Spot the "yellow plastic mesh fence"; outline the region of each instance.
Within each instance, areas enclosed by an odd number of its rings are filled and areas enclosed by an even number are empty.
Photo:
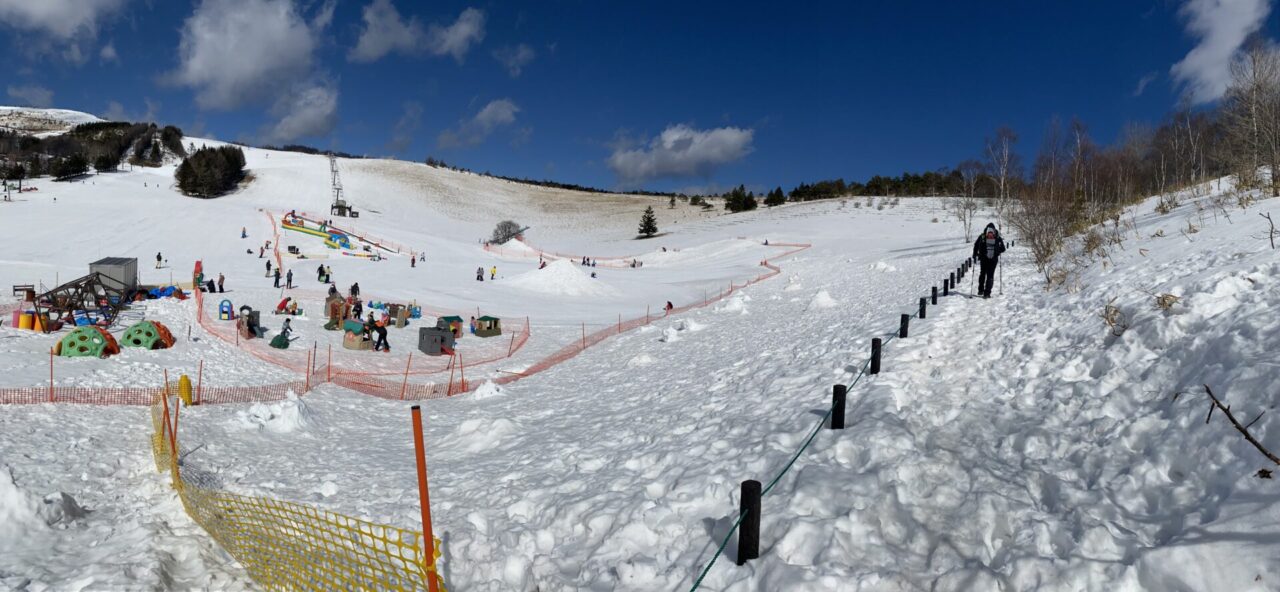
[[[421,532],[383,525],[300,504],[263,497],[234,494],[201,485],[198,477],[185,476],[172,452],[182,448],[170,434],[172,420],[168,419],[164,399],[157,397],[152,409],[152,446],[158,470],[171,472],[174,486],[188,515],[242,565],[256,584],[271,590],[428,590],[428,577],[435,577],[441,591],[446,590],[435,571],[435,562],[440,556],[440,541],[435,539],[429,566]],[[169,405],[179,405],[177,398],[168,400]]]

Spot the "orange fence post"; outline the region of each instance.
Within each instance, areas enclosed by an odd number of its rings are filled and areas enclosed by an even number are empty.
[[[198,376],[196,392],[196,405],[200,404],[202,400],[202,381],[203,363],[203,359],[199,360],[198,372]]]
[[[169,393],[169,385],[167,375],[167,368],[163,370],[163,378],[164,382],[163,395],[165,418],[167,423],[169,420],[169,409],[168,405]],[[173,425],[169,425],[169,436],[171,451],[176,461],[176,411],[175,409]]]
[[[646,307],[645,324],[647,325],[649,324],[650,314],[650,307],[648,304]]]
[[[621,314],[618,315],[617,332],[620,334],[622,331],[622,325]]]
[[[162,405],[164,416],[161,428],[162,432],[161,434],[162,438],[168,439],[171,441],[170,435],[171,431],[170,426],[170,417],[168,407],[168,397],[167,388],[162,393]]]
[[[509,349],[507,357],[511,357],[513,351],[516,334],[514,330],[512,333],[511,341],[509,345]]]
[[[311,374],[310,370],[311,362],[311,352],[307,352],[307,358],[306,367],[304,371],[306,376],[305,381],[304,393],[309,392],[310,388],[310,382]]]
[[[467,391],[465,377],[465,365],[462,358],[461,354],[458,354],[459,383],[460,388],[460,392],[464,393]]]
[[[451,355],[449,364],[450,374],[448,386],[446,396],[451,396],[453,393],[453,376],[457,358],[456,352],[455,354]]]
[[[584,349],[586,348],[585,331],[585,322],[583,322],[582,325],[582,348]]]
[[[421,514],[426,560],[425,570],[429,592],[439,592],[439,587],[436,572],[435,544],[430,513],[429,495],[420,405],[414,405],[411,409],[412,422],[415,451]]]
[[[407,384],[408,376],[413,354],[412,350],[409,354],[406,364],[400,397],[401,401],[405,399],[407,388]]]
[[[327,382],[332,382],[332,344],[328,344],[328,352],[327,373],[326,378]]]
[[[48,351],[50,355],[49,362],[50,382],[48,391],[49,395],[49,402],[51,403],[55,402],[54,377],[54,371],[53,364],[54,352],[52,348]]]

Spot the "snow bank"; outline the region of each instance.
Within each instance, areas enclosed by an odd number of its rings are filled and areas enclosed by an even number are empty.
[[[537,269],[523,273],[501,281],[506,285],[533,292],[563,296],[608,297],[616,295],[617,291],[595,278],[591,278],[588,272],[584,272],[580,266],[568,260],[551,261],[544,269]]]
[[[883,261],[877,261],[869,266],[869,270],[870,269],[874,271],[891,272],[898,271],[895,267]]]
[[[304,401],[289,390],[287,400],[268,403],[255,403],[246,410],[238,411],[235,421],[239,428],[249,430],[261,430],[279,434],[290,433],[306,429],[314,424],[314,416]]]
[[[19,486],[9,465],[0,465],[0,549],[27,542],[32,534],[58,524],[64,524],[82,517],[86,514],[71,495],[61,492],[55,492],[42,499]]]

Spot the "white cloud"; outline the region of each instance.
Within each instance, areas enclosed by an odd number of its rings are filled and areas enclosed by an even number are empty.
[[[1245,40],[1262,26],[1270,10],[1269,0],[1188,0],[1178,12],[1186,22],[1187,31],[1199,40],[1197,45],[1180,61],[1171,67],[1170,72],[1174,80],[1183,86],[1184,93],[1193,103],[1200,104],[1217,100],[1226,89],[1230,78],[1229,65]]]
[[[119,62],[119,57],[117,51],[114,47],[113,42],[109,42],[100,49],[99,56],[103,62]]]
[[[109,101],[107,109],[99,115],[104,119],[110,121],[149,122],[156,122],[160,104],[149,98],[144,98],[145,112],[141,113],[129,112],[119,101]]]
[[[180,66],[170,76],[171,80],[195,90],[197,105],[207,109],[230,109],[276,96],[300,81],[310,77],[317,35],[300,16],[291,0],[242,0],[233,3],[214,0],[204,0],[183,24],[179,49]]]
[[[50,107],[53,103],[53,92],[47,88],[34,84],[28,84],[20,86],[8,86],[7,89],[8,96],[21,102],[26,106],[41,108]]]
[[[670,125],[657,137],[653,138],[646,147],[636,148],[618,146],[608,160],[608,165],[621,180],[627,183],[640,183],[649,179],[707,177],[719,167],[743,158],[753,150],[753,130],[733,127],[698,130],[684,124]]]
[[[1140,78],[1132,94],[1133,97],[1138,97],[1142,95],[1149,84],[1157,79],[1158,75],[1156,72],[1149,72]]]
[[[432,24],[428,30],[427,47],[435,55],[452,55],[457,62],[461,63],[472,44],[482,41],[484,37],[485,14],[476,8],[467,8],[460,15],[455,23],[447,27]]]
[[[82,64],[91,53],[102,21],[118,11],[128,0],[0,0],[0,22],[23,32],[17,44],[21,52],[32,58],[44,55],[57,55],[74,64]]]
[[[317,11],[312,20],[312,29],[319,31],[327,28],[331,24],[336,7],[337,0],[326,0],[319,10]]]
[[[525,44],[522,43],[514,47],[505,47],[497,49],[492,52],[493,57],[501,63],[508,71],[511,77],[515,78],[521,75],[523,67],[533,61],[536,55],[533,49]]]
[[[439,135],[437,142],[439,147],[443,149],[458,147],[474,146],[480,144],[499,127],[510,125],[516,121],[516,114],[521,110],[511,99],[499,99],[490,102],[471,119],[461,121],[457,127],[453,129],[446,130]]]
[[[390,0],[374,0],[362,10],[363,27],[356,45],[348,53],[348,60],[354,62],[372,62],[394,52],[406,55],[416,55],[427,53],[438,56],[452,55],[460,64],[473,44],[483,40],[485,16],[483,12],[474,8],[466,8],[454,23],[448,26],[432,24],[425,29],[416,17],[404,18]]]
[[[393,130],[392,139],[387,143],[387,148],[390,152],[398,154],[408,149],[412,143],[414,134],[420,126],[423,108],[420,102],[408,101],[404,103],[402,116],[397,122]]]
[[[96,34],[100,19],[119,9],[126,0],[0,0],[0,21],[20,29],[43,32],[62,40],[70,40],[75,36],[87,33]]]
[[[335,126],[338,101],[338,93],[336,89],[324,84],[315,84],[291,91],[282,96],[272,109],[272,113],[281,119],[264,135],[268,142],[289,142],[301,138],[327,135]]]
[[[370,62],[375,61],[394,51],[409,54],[420,52],[425,34],[420,23],[414,17],[405,22],[390,0],[375,0],[363,9],[362,17],[365,24],[356,46],[349,51],[347,60],[355,62]]]

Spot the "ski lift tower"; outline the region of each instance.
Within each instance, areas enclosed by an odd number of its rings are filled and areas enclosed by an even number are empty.
[[[342,195],[343,189],[335,155],[329,152],[328,156],[331,172],[331,183],[333,195],[333,202],[331,206],[331,215],[343,217],[359,217],[358,213],[353,206],[347,204]]]

